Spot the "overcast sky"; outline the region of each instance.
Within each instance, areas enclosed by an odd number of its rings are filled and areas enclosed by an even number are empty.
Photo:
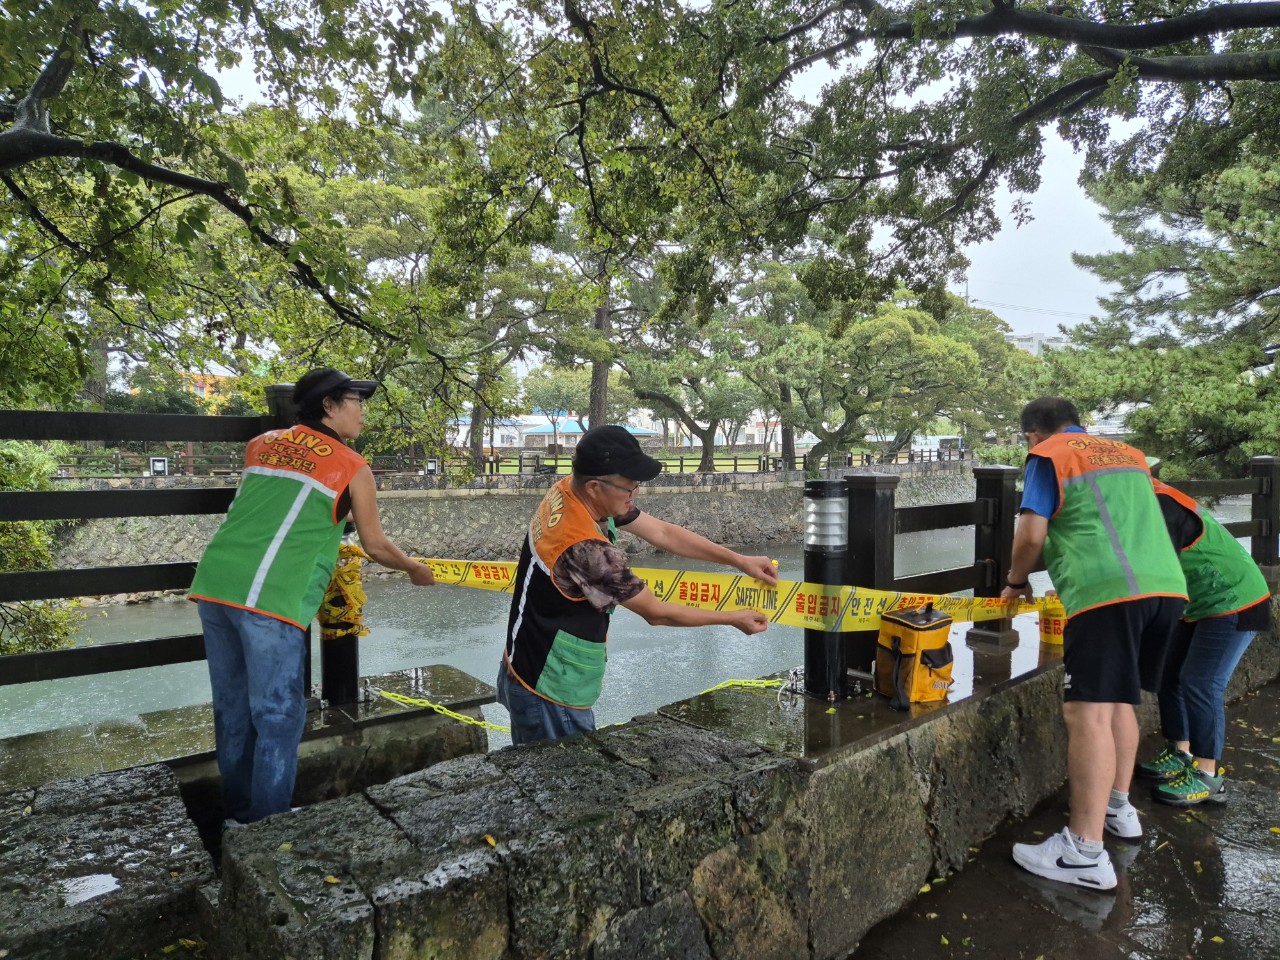
[[[1099,311],[1096,299],[1108,289],[1094,275],[1073,265],[1071,253],[1100,253],[1119,249],[1121,245],[1099,216],[1098,209],[1077,184],[1082,159],[1053,134],[1046,144],[1041,189],[1029,199],[1033,221],[1018,227],[1011,216],[1012,199],[1002,190],[998,209],[1005,226],[994,239],[967,249],[972,265],[968,273],[967,296],[1000,316],[1018,332],[1056,332],[1059,324],[1070,326]],[[955,285],[955,293],[966,294],[963,285]]]

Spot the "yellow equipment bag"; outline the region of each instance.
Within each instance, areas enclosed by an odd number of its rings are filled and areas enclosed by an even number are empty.
[[[890,706],[905,711],[911,702],[921,702],[945,699],[951,685],[954,660],[952,649],[948,639],[953,617],[936,611],[931,603],[925,606],[884,613],[878,636],[875,670],[875,685],[878,693],[891,698]]]

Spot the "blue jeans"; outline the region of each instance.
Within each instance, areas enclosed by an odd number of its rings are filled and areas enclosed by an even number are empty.
[[[498,700],[510,713],[512,742],[516,745],[557,739],[595,730],[595,719],[592,709],[573,709],[548,701],[526,689],[519,681],[511,677],[505,663],[501,663],[496,683]]]
[[[1225,735],[1224,692],[1230,677],[1255,633],[1237,629],[1238,614],[1230,614],[1191,623],[1179,623],[1172,636],[1163,680],[1159,693],[1159,705],[1163,735],[1171,742],[1189,741],[1192,754],[1197,757],[1216,760],[1222,757]]]
[[[304,727],[306,700],[304,686],[305,632],[296,626],[265,615],[219,603],[199,601],[199,610],[212,689],[217,757],[226,816],[246,824],[290,809],[297,768],[297,750]]]

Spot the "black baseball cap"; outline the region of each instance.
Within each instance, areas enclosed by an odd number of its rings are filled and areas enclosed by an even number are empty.
[[[663,464],[643,452],[636,438],[623,427],[618,425],[603,425],[591,428],[585,432],[576,447],[573,462],[573,473],[583,477],[596,477],[616,474],[637,482],[650,481],[662,471]]]
[[[293,394],[293,401],[301,407],[305,408],[309,402],[314,402],[339,390],[354,392],[366,399],[372,395],[380,385],[378,381],[354,379],[347,374],[333,367],[323,367],[311,371],[301,377],[295,384]]]

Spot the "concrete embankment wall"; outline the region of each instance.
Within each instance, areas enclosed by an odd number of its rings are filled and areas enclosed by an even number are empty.
[[[452,488],[386,489],[401,478],[387,478],[378,496],[383,525],[388,535],[412,555],[468,559],[516,559],[530,515],[549,484],[548,478],[510,478],[481,487]],[[685,475],[664,476],[645,487],[638,504],[653,515],[693,530],[717,542],[732,544],[798,543],[802,535],[802,478],[794,473],[783,480],[773,475]],[[218,516],[178,517],[102,518],[84,522],[63,535],[57,566],[70,568],[126,565],[197,559],[222,518]],[[959,464],[914,465],[912,474],[903,476],[897,502],[903,506],[973,499],[972,472]],[[150,486],[180,486],[188,478],[149,478]],[[649,548],[634,538],[625,537],[626,549],[639,555]]]

